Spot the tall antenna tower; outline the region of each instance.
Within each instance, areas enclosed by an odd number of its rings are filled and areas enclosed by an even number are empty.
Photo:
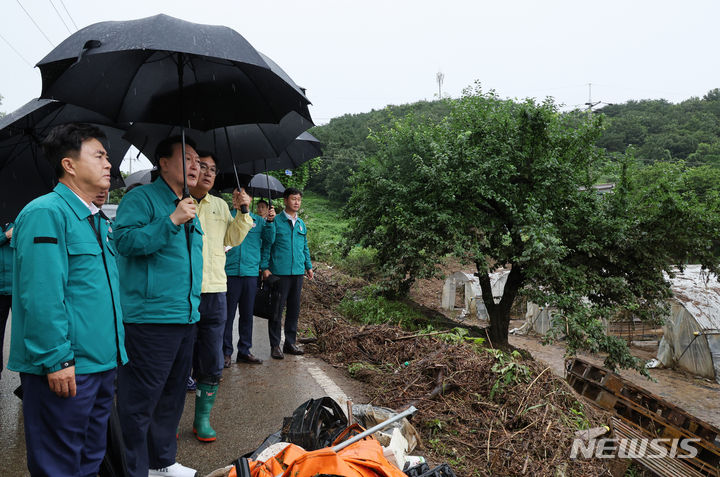
[[[592,117],[592,108],[596,106],[602,102],[598,101],[593,103],[592,100],[592,83],[588,83],[588,100],[589,101],[584,104],[587,106],[588,117]]]
[[[442,100],[442,86],[444,79],[444,75],[441,71],[436,74],[436,78],[438,85],[438,98]]]

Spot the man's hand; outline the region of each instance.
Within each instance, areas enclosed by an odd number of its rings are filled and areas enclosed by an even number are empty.
[[[14,226],[13,228],[11,228],[6,231],[5,230],[5,235],[9,241],[12,237],[13,231]]]
[[[180,201],[179,202],[174,212],[170,216],[171,221],[176,225],[180,225],[186,223],[194,218],[196,214],[196,207],[194,202],[192,198],[188,197]]]
[[[233,192],[233,207],[239,211],[243,205],[247,206],[249,208],[251,201],[251,197],[246,193],[244,189],[239,190],[236,188]]]
[[[69,397],[75,397],[76,395],[75,366],[71,366],[64,369],[54,372],[48,374],[47,377],[50,389],[60,397],[66,398]]]
[[[266,280],[271,274],[270,270],[268,269],[267,269],[262,272],[262,280]]]
[[[270,205],[267,216],[266,218],[267,222],[273,222],[273,221],[276,216],[275,208],[271,206]]]
[[[314,276],[314,272],[313,269],[307,269],[305,273],[306,277],[310,280],[313,280]]]

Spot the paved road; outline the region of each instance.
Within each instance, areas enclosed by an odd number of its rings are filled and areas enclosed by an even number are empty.
[[[283,417],[290,415],[297,406],[308,399],[329,395],[341,401],[348,395],[355,402],[364,402],[364,396],[358,384],[346,378],[343,372],[336,370],[321,360],[307,356],[288,356],[282,361],[270,359],[266,320],[255,318],[253,353],[265,361],[260,365],[235,364],[224,371],[224,379],[219,388],[217,401],[210,420],[218,434],[218,440],[213,443],[201,443],[194,438],[192,432],[192,421],[195,396],[189,393],[180,427],[178,462],[198,468],[202,476],[227,464],[239,456],[257,447],[266,436],[280,429]],[[0,441],[2,448],[0,455],[0,473],[4,476],[27,476],[21,402],[11,393],[19,383],[18,374],[4,371],[0,380]],[[6,361],[9,348],[9,327],[7,328],[5,349]]]

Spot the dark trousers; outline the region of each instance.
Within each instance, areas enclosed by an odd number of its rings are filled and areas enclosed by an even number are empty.
[[[218,293],[202,293],[199,308],[200,320],[197,324],[193,358],[193,373],[196,380],[204,384],[217,385],[221,376],[224,362],[222,347],[227,311],[226,292]]]
[[[49,388],[47,377],[43,376],[21,373],[20,377],[24,392],[23,409],[27,456],[27,463],[31,476],[74,477],[96,476],[106,451],[107,433],[107,425],[113,402],[116,369],[99,373],[76,375],[76,397],[60,398]]]
[[[227,319],[225,327],[223,342],[223,354],[230,357],[233,353],[233,326],[236,308],[239,314],[238,323],[239,339],[237,344],[238,350],[238,355],[248,355],[252,346],[253,318],[254,303],[257,290],[258,276],[245,277],[233,276],[228,276],[227,285]]]
[[[190,372],[195,325],[177,324],[125,324],[125,345],[129,360],[118,372],[118,408],[126,450],[129,475],[133,477],[147,477],[149,468],[162,468],[173,464],[176,459],[177,449],[176,432],[184,407],[186,391],[186,380]]]
[[[280,279],[277,284],[280,295],[280,305],[278,308],[278,313],[268,324],[269,337],[271,346],[279,346],[281,339],[282,313],[286,307],[286,312],[284,328],[285,338],[285,344],[294,344],[296,341],[297,327],[300,309],[300,303],[303,280],[304,275],[275,275]]]
[[[0,295],[0,375],[3,368],[3,356],[4,348],[3,350],[4,342],[5,330],[7,321],[11,307],[12,297],[11,295]]]

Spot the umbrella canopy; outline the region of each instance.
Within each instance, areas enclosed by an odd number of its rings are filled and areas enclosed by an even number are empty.
[[[278,170],[294,169],[311,159],[318,157],[322,155],[322,145],[318,139],[308,132],[303,132],[281,152],[278,156],[265,159],[260,159],[249,162],[244,162],[237,165],[237,169],[239,173],[248,174],[256,174],[262,172]]]
[[[56,126],[73,122],[91,123],[100,128],[108,137],[104,143],[112,165],[111,174],[111,188],[122,186],[122,179],[119,168],[121,162],[130,144],[121,138],[125,131],[111,121],[101,115],[79,107],[45,99],[35,99],[13,112],[0,119],[0,222],[4,223],[13,219],[26,204],[35,198],[51,191],[57,181],[54,171],[43,155],[41,143],[49,131]]]
[[[237,171],[240,176],[248,176],[257,174],[263,172],[279,170],[294,169],[309,160],[322,155],[322,146],[319,140],[309,133],[303,131],[279,156],[266,159],[260,159],[249,162],[244,162],[237,164]],[[232,190],[236,185],[236,180],[234,171],[227,171],[223,172],[222,168],[215,181],[215,187],[220,190]]]
[[[156,168],[140,170],[128,175],[124,180],[126,186],[129,187],[136,184],[142,184],[140,185],[149,184],[153,180],[157,171]]]
[[[291,112],[282,119],[279,124],[255,124],[228,126],[214,129],[205,132],[191,129],[185,130],[186,135],[192,138],[197,144],[197,148],[212,151],[217,159],[220,172],[234,171],[233,163],[240,167],[241,163],[263,159],[277,157],[303,132],[313,126],[312,122],[295,112]],[[180,134],[181,128],[176,126],[142,123],[134,123],[123,137],[137,148],[154,163],[156,162],[155,151],[159,143],[167,137]]]
[[[293,110],[309,120],[308,101],[300,89],[275,65],[275,71],[240,34],[227,27],[190,23],[164,14],[137,20],[103,22],[91,25],[71,35],[38,63],[42,77],[42,97],[57,99],[99,112],[119,122],[134,121],[168,124],[204,130],[235,124],[276,123]]]
[[[248,192],[255,197],[269,197],[273,199],[281,197],[286,189],[277,178],[266,174],[256,174],[250,181],[248,185]]]

